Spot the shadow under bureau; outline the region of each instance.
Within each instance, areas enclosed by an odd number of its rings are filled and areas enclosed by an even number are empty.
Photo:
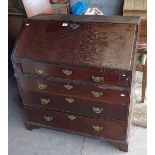
[[[45,127],[54,129],[83,135],[104,140],[116,146],[123,151],[128,151],[128,139],[132,108],[132,100],[135,66],[135,55],[137,47],[137,40],[139,32],[139,27],[140,19],[137,17],[126,17],[118,16],[114,17],[98,16],[53,15],[45,15],[41,14],[32,18],[26,19],[13,51],[12,58],[15,74],[21,95],[27,118],[26,123],[26,128],[30,130],[34,128]]]

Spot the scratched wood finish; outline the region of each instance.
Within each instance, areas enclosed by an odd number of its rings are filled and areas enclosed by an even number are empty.
[[[76,29],[72,28],[73,21],[68,22],[68,26],[63,26],[64,21],[58,21],[42,20],[38,21],[29,19],[25,24],[25,25],[19,39],[18,44],[15,49],[16,52],[15,55],[16,58],[24,58],[29,60],[38,61],[42,61],[44,60],[48,62],[67,64],[83,65],[119,69],[132,70],[133,64],[132,59],[134,52],[133,53],[134,44],[134,40],[136,36],[135,32],[136,28],[135,24],[130,24],[100,23],[91,22],[87,23],[82,23],[77,20],[78,28]],[[83,16],[84,20],[88,17]]]
[[[40,63],[23,63],[22,65],[21,63],[23,73],[25,74],[38,75],[47,76],[57,78],[72,80],[75,80],[85,82],[95,82],[93,78],[94,77],[102,77],[103,79],[104,80],[98,83],[100,84],[104,84],[120,86],[125,87],[130,87],[131,77],[131,73],[126,71],[121,71],[112,70],[114,71],[109,70],[109,71],[104,69],[96,68],[85,67],[85,68],[69,66],[61,65],[50,64]],[[42,72],[41,74],[36,71],[41,70]],[[65,74],[65,70],[69,72],[69,74]]]
[[[32,92],[28,91],[27,93],[25,90],[23,97],[23,104],[28,105],[41,107],[49,109],[53,109],[59,111],[66,111],[71,112],[76,114],[80,114],[86,116],[91,116],[99,118],[102,118],[122,120],[125,121],[126,119],[126,110],[128,106],[128,104],[124,104],[116,103],[117,104],[102,102],[93,102],[90,100],[86,100],[79,98],[66,95],[59,95],[44,93],[45,92],[40,93]],[[100,110],[102,111],[95,111],[95,108]],[[42,101],[45,100],[45,102]]]
[[[61,95],[61,94],[68,95],[75,97],[81,96],[80,97],[80,98],[87,99],[94,101],[105,102],[116,104],[122,104],[126,105],[129,101],[130,92],[127,90],[123,90],[125,89],[120,90],[108,87],[97,87],[93,85],[88,85],[76,84],[70,81],[56,81],[44,79],[40,79],[32,78],[34,77],[29,78],[22,76],[18,76],[18,82],[20,83],[21,89],[28,91],[41,92],[58,94]],[[102,93],[102,96],[98,97],[94,97],[94,96],[92,93],[92,91]],[[45,85],[48,87],[45,89],[39,89],[39,85],[41,84]],[[66,85],[70,87],[71,85],[71,88],[70,89],[66,89],[65,87]]]
[[[52,126],[60,128],[68,129],[72,131],[77,131],[83,133],[85,133],[97,136],[98,137],[103,137],[115,139],[124,140],[125,138],[125,134],[126,124],[123,122],[119,122],[107,120],[84,117],[79,115],[75,115],[71,113],[62,113],[50,110],[44,109],[34,108],[25,106],[28,121],[33,122],[39,123],[48,126]],[[102,127],[102,130],[100,131],[95,131],[93,127],[93,126],[97,126]],[[43,117],[50,117],[54,118],[50,121],[45,121],[47,120]],[[74,116],[74,119],[72,120],[67,116]]]
[[[12,56],[12,60],[23,103],[27,114],[26,128],[30,130],[34,128],[43,127],[74,133],[101,139],[107,141],[116,146],[121,150],[127,152],[128,150],[128,134],[131,117],[132,108],[131,107],[134,78],[135,60],[134,56],[136,52],[140,21],[138,17],[123,17],[89,16],[57,15],[39,15],[26,20],[23,28],[16,43]],[[94,77],[98,77],[99,82],[94,81]]]
[[[101,16],[95,15],[91,16],[81,15],[61,15],[39,14],[41,15],[34,16],[26,20],[30,21],[29,20],[50,21],[48,20],[59,21],[75,22],[90,23],[88,22],[95,23],[116,23],[121,24],[119,23],[124,24],[122,23],[127,24],[135,24],[135,25],[139,24],[140,20],[140,18],[135,16],[136,17],[131,16],[125,17],[125,18],[121,16]]]

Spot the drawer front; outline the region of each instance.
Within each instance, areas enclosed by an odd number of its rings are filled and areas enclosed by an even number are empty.
[[[63,113],[49,110],[34,108],[25,107],[27,116],[27,120],[30,122],[38,123],[47,126],[49,126],[62,129],[66,129],[72,131],[78,132],[80,133],[84,133],[98,137],[112,138],[113,139],[124,140],[125,138],[125,128],[126,130],[125,123],[123,122],[118,122],[105,120],[92,118],[80,116],[78,115],[74,115],[70,113]]]
[[[61,81],[45,80],[37,79],[37,78],[19,77],[18,79],[22,90],[38,92],[43,93],[41,92],[48,93],[52,93],[60,95],[62,94],[68,96],[79,97],[83,99],[88,99],[97,102],[97,101],[102,102],[112,103],[121,104],[127,104],[125,103],[129,102],[129,97],[128,92],[127,92],[124,90],[118,91],[120,90],[106,88],[106,89],[88,85],[75,84]]]
[[[114,104],[110,104],[102,102],[94,102],[87,100],[83,100],[76,98],[75,98],[68,96],[58,95],[42,93],[36,93],[32,92],[28,93],[24,92],[23,99],[23,103],[27,105],[40,106],[45,108],[49,108],[57,110],[72,112],[74,113],[83,115],[96,117],[101,118],[105,118],[116,119],[125,121],[126,119],[126,110],[127,106],[126,105]]]
[[[99,69],[76,67],[66,67],[58,65],[44,64],[38,63],[34,63],[32,64],[22,64],[22,69],[24,73],[29,74],[49,76],[51,77],[58,78],[73,80],[77,80],[78,81],[104,84],[119,86],[123,86],[126,87],[130,86],[130,78],[129,74],[121,72],[115,72],[107,71]]]

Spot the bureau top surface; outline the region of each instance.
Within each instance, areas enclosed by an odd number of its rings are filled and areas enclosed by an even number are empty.
[[[20,35],[15,46],[14,51],[13,58],[17,60],[33,61],[42,62],[72,65],[77,65],[92,66],[106,68],[119,69],[128,70],[132,70],[134,51],[135,41],[137,37],[136,32],[137,32],[136,28],[139,23],[139,17],[116,17],[94,16],[84,16],[62,15],[39,15],[37,16],[26,20]]]

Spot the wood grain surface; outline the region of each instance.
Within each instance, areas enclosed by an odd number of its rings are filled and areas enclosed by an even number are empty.
[[[26,23],[18,42],[18,46],[15,47],[16,53],[15,57],[19,58],[23,58],[35,61],[44,61],[48,62],[70,64],[70,65],[75,64],[82,65],[103,67],[117,69],[132,70],[133,65],[132,61],[133,57],[134,41],[136,36],[135,32],[136,28],[136,24],[127,24],[101,23],[90,23],[76,22],[79,28],[75,29],[72,28],[74,22],[68,22],[67,26],[63,26],[64,21],[43,21],[31,20]]]
[[[74,97],[67,95],[59,95],[44,93],[45,92],[40,93],[32,92],[33,91],[29,92],[24,91],[23,96],[23,103],[24,105],[28,105],[45,108],[48,109],[53,109],[57,111],[66,111],[71,112],[76,114],[80,114],[86,116],[93,117],[110,119],[117,120],[121,120],[125,121],[127,118],[126,113],[127,108],[128,110],[128,104],[124,103],[124,104],[117,103],[113,104],[115,103],[97,102],[99,101],[94,102],[90,100],[85,100],[80,98]],[[94,110],[97,109],[96,111]]]
[[[120,140],[124,140],[125,139],[125,135],[126,125],[124,122],[119,122],[107,120],[85,117],[78,115],[74,115],[71,113],[62,113],[50,110],[37,108],[33,108],[31,107],[25,106],[25,108],[27,115],[27,120],[30,122],[34,122],[42,124],[46,126],[52,126],[60,128],[67,129],[78,132],[90,134],[98,137],[102,137]],[[100,131],[95,131],[93,127],[93,126],[97,126],[102,128],[102,130]],[[50,121],[46,121],[45,117],[52,117],[52,120]],[[72,120],[67,116],[73,116],[72,119],[74,116],[74,120]]]

